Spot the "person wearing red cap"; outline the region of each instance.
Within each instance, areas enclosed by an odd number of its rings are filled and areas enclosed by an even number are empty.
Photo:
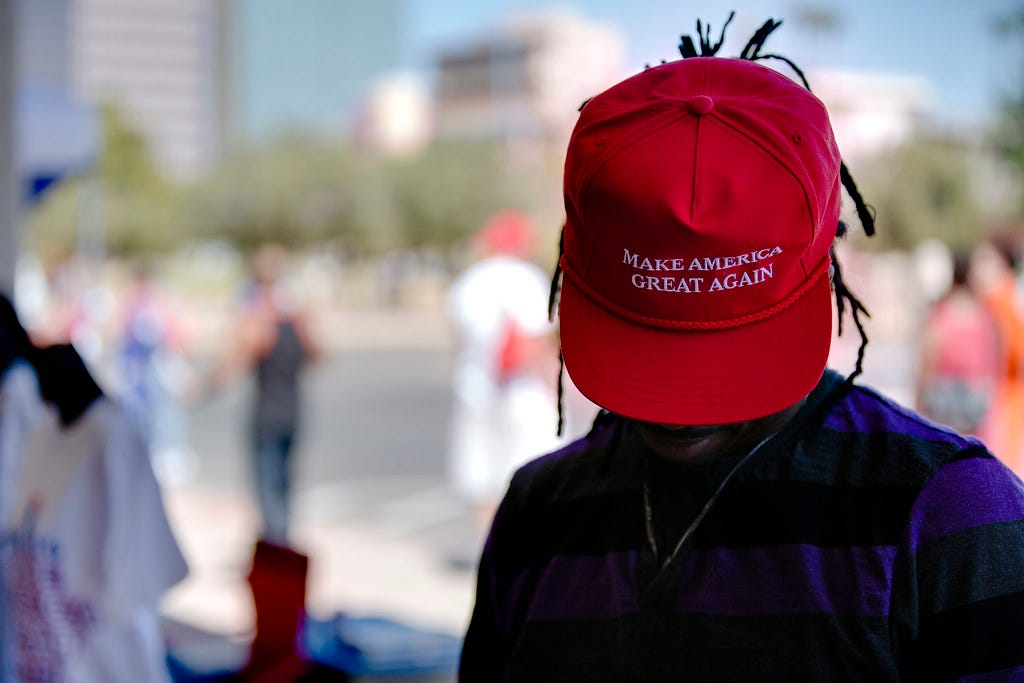
[[[452,381],[453,397],[447,458],[452,490],[471,508],[473,527],[470,555],[463,557],[459,549],[451,559],[456,566],[473,567],[498,502],[515,469],[534,457],[561,444],[556,436],[555,381],[554,328],[544,310],[548,279],[544,272],[527,258],[535,247],[535,235],[529,219],[518,211],[502,210],[492,215],[474,237],[473,246],[478,259],[454,280],[446,296],[446,307],[458,344]]]
[[[461,681],[793,680],[1023,680],[1024,664],[1024,485],[977,440],[923,418],[856,382],[866,344],[861,305],[844,284],[831,246],[845,230],[839,219],[844,186],[867,233],[875,229],[871,214],[841,160],[824,105],[806,87],[759,63],[765,38],[781,23],[769,19],[735,60],[718,57],[699,21],[700,53],[684,35],[681,59],[644,70],[585,103],[568,145],[564,182],[566,221],[551,297],[558,305],[563,365],[580,391],[603,409],[586,437],[518,469],[496,514],[480,563],[475,606],[459,664]],[[840,327],[848,305],[862,339],[856,370],[846,378],[827,368],[835,296]]]

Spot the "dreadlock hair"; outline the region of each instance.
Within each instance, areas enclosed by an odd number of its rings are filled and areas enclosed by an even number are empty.
[[[554,323],[557,304],[561,282],[561,272],[560,261],[564,253],[564,242],[565,226],[564,222],[560,231],[558,255],[550,285],[548,303],[548,313],[549,321]],[[556,436],[562,437],[564,429],[564,412],[563,408],[564,388],[564,357],[559,350],[559,368],[557,380],[557,412],[558,416]]]
[[[854,370],[846,377],[846,383],[851,384],[863,371],[863,361],[869,340],[861,316],[870,317],[870,313],[845,283],[834,245],[848,233],[848,226],[841,219],[837,225],[834,242],[830,252],[831,261],[830,276],[836,302],[838,335],[842,335],[844,317],[847,304],[860,337],[860,343]],[[806,89],[812,91],[804,72],[790,59],[782,55],[761,52],[768,37],[783,24],[781,20],[768,18],[749,40],[740,53],[740,58],[755,61],[771,59],[782,61],[794,71]],[[678,49],[683,58],[716,56],[724,42],[725,32],[736,14],[732,10],[724,23],[717,42],[712,43],[710,37],[711,25],[696,19],[697,44],[690,35],[681,35]],[[875,216],[873,208],[865,202],[845,162],[840,160],[840,181],[853,202],[858,219],[866,236],[875,236]],[[553,323],[561,284],[561,259],[564,254],[564,237],[565,225],[563,224],[559,240],[559,251],[550,286],[548,306],[549,318]],[[563,408],[563,388],[564,358],[559,353],[559,373],[557,385],[558,415],[557,435],[562,436],[564,423]],[[578,108],[583,109],[589,99]]]

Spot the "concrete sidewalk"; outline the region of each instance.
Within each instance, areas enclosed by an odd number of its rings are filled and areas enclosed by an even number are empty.
[[[387,517],[331,519],[328,514],[316,514],[298,499],[294,538],[295,549],[309,556],[310,566],[307,584],[307,609],[313,617],[324,618],[341,611],[354,615],[378,615],[433,630],[460,635],[468,622],[475,580],[473,571],[451,569],[446,560],[446,553],[457,541],[454,533],[450,544],[437,542],[444,535],[417,533],[417,529],[403,529]],[[208,489],[198,485],[165,489],[165,505],[174,530],[191,569],[189,577],[167,594],[161,608],[166,616],[209,631],[241,639],[250,638],[255,618],[247,578],[258,528],[258,516],[253,502],[238,492]]]
[[[309,424],[299,453],[293,503],[292,538],[295,549],[309,556],[308,605],[313,616],[325,616],[340,611],[382,614],[433,629],[460,634],[467,623],[475,577],[471,572],[450,570],[444,556],[453,546],[465,548],[469,525],[467,514],[446,491],[442,464],[430,475],[371,479],[348,478],[322,472],[326,462],[344,450],[334,441],[350,433],[332,427],[356,414],[351,401],[385,400],[387,391],[398,391],[401,377],[363,389],[350,365],[360,349],[431,349],[445,355],[451,343],[447,323],[437,310],[413,308],[322,311],[320,325],[332,351],[340,354],[340,361],[325,361],[309,379]],[[233,406],[214,411],[208,406],[199,410],[218,417],[212,420],[191,416],[194,444],[200,456],[199,471],[188,483],[164,487],[165,505],[174,530],[191,568],[189,578],[169,592],[161,608],[169,617],[216,632],[245,638],[254,623],[247,577],[259,524],[255,501],[251,496],[246,448],[239,425],[244,424],[244,409]],[[440,379],[417,376],[425,391],[433,403],[447,397],[446,374]],[[245,392],[236,386],[221,402],[241,404]],[[443,440],[444,425],[432,425],[434,442]],[[380,452],[380,443],[366,443],[367,452]],[[324,391],[325,380],[337,386]],[[391,425],[395,429],[410,429],[409,425]]]

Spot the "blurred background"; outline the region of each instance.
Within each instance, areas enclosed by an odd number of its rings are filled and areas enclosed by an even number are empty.
[[[979,246],[1003,255],[1014,279],[1024,226],[1024,4],[1016,0],[859,2],[588,0],[560,3],[508,0],[0,0],[0,290],[12,295],[25,326],[39,343],[72,342],[109,394],[130,398],[134,382],[123,363],[138,307],[149,306],[148,343],[161,349],[154,372],[169,405],[160,412],[166,438],[151,454],[172,526],[190,564],[190,577],[167,593],[161,609],[166,621],[245,641],[255,619],[246,577],[260,525],[247,432],[253,373],[239,372],[211,389],[208,380],[234,352],[251,257],[270,242],[288,251],[279,273],[291,305],[304,311],[320,357],[303,375],[304,411],[295,456],[290,543],[310,558],[307,607],[312,614],[377,614],[444,633],[461,634],[470,612],[479,535],[472,504],[454,491],[448,454],[459,337],[447,293],[456,276],[481,255],[474,237],[497,211],[512,210],[535,232],[528,259],[550,273],[562,222],[560,164],[578,108],[585,99],[649,64],[678,58],[677,43],[700,16],[716,36],[731,9],[738,11],[721,54],[734,55],[768,16],[785,20],[767,48],[798,63],[830,111],[841,151],[878,221],[876,239],[863,238],[856,217],[840,253],[849,285],[871,312],[865,380],[909,405],[921,404],[927,322],[950,285],[955,255],[969,255],[982,274],[973,276],[980,302],[996,279]],[[584,432],[594,408],[569,391],[566,408],[570,436]],[[835,345],[833,366],[850,371],[858,342],[852,326]],[[1019,335],[1019,323],[1004,317],[994,323],[1003,335]]]

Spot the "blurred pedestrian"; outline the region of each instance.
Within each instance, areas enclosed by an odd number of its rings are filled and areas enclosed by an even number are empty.
[[[187,415],[183,403],[189,390],[191,373],[185,354],[185,343],[182,322],[167,297],[154,279],[151,264],[141,261],[133,264],[131,286],[127,294],[121,319],[120,332],[116,339],[116,378],[123,404],[136,423],[147,442],[155,473],[161,482],[167,484],[183,483],[197,471],[197,459],[189,444]]]
[[[237,326],[237,338],[221,365],[215,371],[211,382],[214,387],[224,384],[227,378],[244,371],[254,375],[255,388],[247,431],[249,438],[262,526],[261,537],[266,540],[284,546],[288,543],[293,466],[292,455],[297,443],[302,419],[302,377],[305,366],[319,357],[320,350],[298,293],[285,276],[289,258],[288,252],[279,245],[267,244],[258,249],[252,261],[252,280],[245,293]]]
[[[1018,474],[1024,476],[1024,311],[1016,280],[1018,257],[1015,246],[1006,240],[990,240],[979,245],[975,252],[972,264],[972,276],[987,308],[997,326],[1001,351],[999,378],[996,387],[989,418],[990,426],[986,431],[987,445]]]
[[[540,268],[526,259],[535,246],[534,230],[525,215],[508,210],[495,213],[475,236],[473,247],[479,259],[455,279],[447,295],[447,309],[458,339],[453,381],[454,398],[449,437],[449,471],[455,491],[471,506],[475,529],[484,534],[513,470],[531,458],[554,447],[557,422],[555,382],[558,370],[554,329],[545,312],[549,279]]]
[[[1002,370],[999,336],[995,321],[969,281],[970,252],[960,251],[953,254],[950,288],[930,311],[921,333],[919,370],[917,380],[917,407],[922,414],[962,432],[976,435],[987,442],[988,438],[984,428]]]
[[[874,219],[838,152],[825,106],[807,89],[760,63],[765,40],[780,23],[769,19],[734,60],[714,57],[719,47],[698,22],[699,42],[683,35],[682,60],[651,67],[597,95],[583,106],[568,146],[563,187],[567,217],[557,275],[561,349],[566,369],[582,393],[604,408],[587,437],[518,469],[497,512],[480,562],[475,609],[464,643],[460,673],[462,681],[776,681],[1015,680],[1024,676],[1024,485],[976,439],[938,425],[855,383],[867,342],[863,307],[846,286],[831,246],[846,232],[839,211],[844,187],[867,234],[874,234]],[[860,356],[849,378],[827,369],[834,297],[841,322],[850,310],[861,338]]]

